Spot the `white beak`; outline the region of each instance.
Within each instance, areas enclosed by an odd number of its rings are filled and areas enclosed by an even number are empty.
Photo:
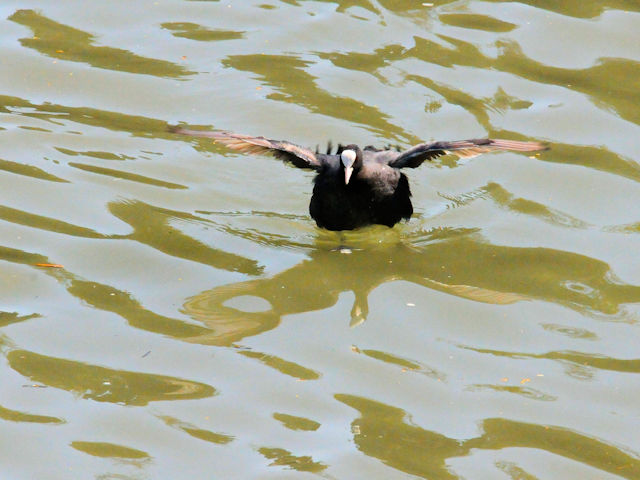
[[[345,171],[345,184],[348,184],[350,179],[353,172],[353,165],[356,159],[356,151],[348,149],[350,150],[344,150],[341,154],[341,161],[344,167]]]
[[[345,167],[345,185],[349,183],[350,178],[353,172],[353,167]]]

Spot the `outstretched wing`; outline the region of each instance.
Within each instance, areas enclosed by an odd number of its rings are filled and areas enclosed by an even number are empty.
[[[441,141],[437,142],[420,144],[398,154],[393,159],[389,161],[389,165],[395,168],[417,168],[423,161],[432,159],[449,153],[453,153],[464,158],[470,158],[488,152],[500,150],[505,150],[525,152],[544,150],[549,149],[545,144],[538,142],[527,142],[510,140],[492,139],[470,139],[472,140],[448,141]]]
[[[210,138],[217,142],[225,145],[229,148],[235,150],[245,153],[256,154],[270,154],[277,158],[291,163],[298,168],[313,169],[318,170],[322,164],[318,155],[317,155],[310,150],[285,141],[268,139],[263,137],[256,137],[228,132],[203,131],[186,129],[179,127],[170,127],[171,132],[185,135]]]

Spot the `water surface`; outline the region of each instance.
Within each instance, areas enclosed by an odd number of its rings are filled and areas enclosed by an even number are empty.
[[[8,0],[0,4],[0,139],[0,353],[0,474],[11,479],[305,478],[358,479],[640,479],[639,415],[640,203],[638,151],[640,88],[640,7],[633,1],[475,1],[182,1],[82,3]],[[166,127],[178,123],[285,139],[314,148],[329,141],[407,147],[417,142],[490,136],[549,142],[551,150],[534,155],[499,153],[462,161],[450,156],[409,172],[416,212],[410,222],[392,228],[373,227],[342,235],[317,229],[307,212],[313,175],[269,158],[238,155],[208,141],[170,135]]]

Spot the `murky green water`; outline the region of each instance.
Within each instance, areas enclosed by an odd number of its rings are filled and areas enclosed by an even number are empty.
[[[0,477],[8,479],[275,479],[320,477],[334,479],[640,479],[640,353],[640,156],[640,3],[630,0],[582,1],[257,1],[57,2],[8,0],[0,4],[0,347]],[[237,155],[218,145],[167,133],[167,125],[179,122],[283,139],[314,147],[329,140],[380,145],[488,136],[548,141],[552,149],[535,156],[502,153],[461,161],[451,156],[409,172],[416,212],[410,222],[391,229],[375,227],[343,235],[318,230],[307,214],[312,175],[268,158]]]

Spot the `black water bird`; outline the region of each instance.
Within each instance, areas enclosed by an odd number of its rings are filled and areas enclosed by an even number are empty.
[[[479,139],[422,143],[403,151],[389,148],[381,149],[370,146],[361,149],[356,145],[339,146],[333,154],[331,144],[324,154],[288,142],[227,132],[190,130],[179,127],[171,127],[172,132],[185,135],[210,138],[234,150],[254,154],[270,154],[299,168],[315,170],[317,174],[314,180],[314,187],[309,209],[311,216],[319,227],[334,231],[351,230],[373,224],[379,224],[391,227],[403,219],[408,220],[413,212],[410,189],[407,178],[399,169],[418,167],[424,162],[451,152],[466,159],[490,151],[505,150],[529,152],[547,149],[543,143],[493,139]]]

